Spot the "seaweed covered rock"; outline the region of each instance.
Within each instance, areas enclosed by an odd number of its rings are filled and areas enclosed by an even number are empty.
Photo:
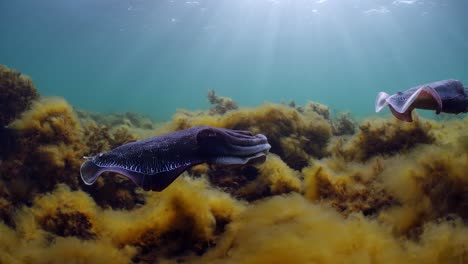
[[[16,118],[24,111],[30,107],[31,103],[39,97],[39,95],[35,87],[31,78],[14,70],[10,69],[3,65],[0,65],[0,127],[7,125]]]
[[[137,140],[137,136],[131,133],[127,127],[120,127],[116,129],[112,129],[107,126],[103,125],[98,125],[93,121],[91,122],[82,123],[83,129],[83,134],[84,142],[87,148],[86,154],[90,156],[96,155],[103,152],[108,151],[121,145],[132,141]]]
[[[454,146],[422,146],[405,157],[397,157],[388,161],[381,176],[385,181],[387,190],[398,200],[401,205],[384,211],[379,216],[380,220],[390,224],[396,233],[414,236],[419,236],[426,223],[443,219],[461,218],[465,223],[468,219],[468,196],[467,192],[468,178],[466,172],[468,168],[468,148],[462,145]]]
[[[302,189],[302,182],[299,173],[289,167],[275,154],[269,154],[265,162],[260,165],[248,165],[237,167],[211,166],[208,170],[208,166],[204,165],[198,166],[190,171],[192,175],[198,176],[204,174],[208,175],[210,183],[237,198],[243,200],[252,201],[271,196],[284,194],[292,192],[300,192]]]
[[[149,192],[145,193],[148,202],[141,207],[131,211],[112,211],[101,216],[101,220],[106,224],[102,227],[105,233],[118,245],[131,245],[138,248],[138,254],[133,258],[133,262],[153,262],[165,257],[179,257],[187,255],[199,255],[215,245],[217,238],[224,233],[226,224],[242,211],[244,206],[240,203],[225,193],[210,187],[204,179],[193,179],[181,176],[163,192]]]
[[[338,112],[334,118],[332,118],[332,113],[328,106],[315,102],[311,101],[307,102],[305,106],[299,105],[297,106],[295,102],[291,101],[288,106],[295,109],[299,112],[307,116],[309,112],[317,114],[322,117],[326,120],[330,122],[332,130],[332,134],[335,136],[350,135],[355,133],[356,128],[357,124],[349,112]],[[280,104],[286,105],[284,102]]]
[[[104,208],[120,209],[131,210],[145,203],[145,199],[141,189],[130,180],[115,173],[105,173],[104,176],[99,178],[95,184],[91,185],[81,185],[82,190],[89,194],[95,201],[98,205]]]
[[[90,122],[83,125],[83,135],[85,144],[87,147],[86,155],[91,156],[111,150],[111,142],[113,139],[108,127],[104,125],[98,125],[94,122]]]
[[[148,117],[142,114],[133,112],[117,113],[107,113],[107,114],[91,112],[83,110],[76,110],[77,115],[79,119],[83,122],[93,122],[106,127],[110,128],[125,127],[134,129],[137,128],[150,130],[154,128],[153,121]]]
[[[127,120],[130,122],[131,126],[139,128],[148,129],[153,129],[153,121],[148,117],[142,114],[133,112],[126,112],[121,115],[117,115],[116,120],[115,122],[110,125],[115,126],[119,124],[119,119],[123,120]]]
[[[189,115],[184,113],[180,113],[174,116],[173,120],[168,125],[168,131],[174,131],[200,125],[207,125],[232,129],[247,130],[255,134],[260,133],[266,135],[270,144],[272,147],[270,151],[280,156],[283,161],[290,167],[294,169],[300,169],[306,166],[311,158],[323,158],[326,154],[326,146],[331,136],[331,127],[329,122],[320,115],[312,111],[303,114],[299,113],[296,109],[276,104],[267,104],[260,107],[252,109],[242,109],[229,112],[221,116],[197,115]]]
[[[353,213],[361,213],[364,215],[374,215],[384,209],[397,204],[396,200],[386,189],[382,179],[379,176],[382,170],[382,166],[378,160],[369,165],[365,166],[359,164],[345,165],[339,160],[325,160],[320,162],[316,162],[303,170],[305,179],[304,184],[305,195],[308,199],[321,201],[329,204],[342,214],[346,216]]]
[[[126,245],[121,246],[114,244],[102,234],[104,229],[102,224],[103,218],[103,211],[97,207],[92,199],[85,193],[79,190],[73,191],[65,185],[59,184],[52,192],[39,195],[34,198],[31,206],[19,206],[14,216],[15,228],[9,228],[0,222],[0,231],[2,235],[0,239],[0,259],[2,263],[22,263],[32,260],[36,263],[56,263],[57,259],[75,262],[92,263],[101,263],[111,259],[115,263],[129,263],[132,256],[136,255],[136,249]]]
[[[65,183],[73,188],[78,188],[79,170],[85,148],[81,141],[82,137],[81,129],[71,107],[65,100],[58,98],[43,98],[33,103],[30,110],[24,112],[20,119],[15,120],[11,125],[18,135],[16,151],[10,155],[8,159],[3,161],[0,171],[1,177],[8,186],[9,193],[13,196],[15,201],[29,201],[35,192],[43,192],[51,190],[58,183]]]
[[[332,121],[332,131],[334,136],[352,135],[356,132],[356,128],[357,124],[352,118],[350,113],[346,112],[344,113],[338,113],[338,115]]]
[[[59,184],[55,190],[51,193],[42,195],[35,198],[31,209],[36,221],[43,230],[50,232],[58,236],[65,237],[73,236],[83,239],[90,239],[94,238],[96,231],[96,212],[95,203],[84,192],[78,191],[72,191],[65,185]]]
[[[209,112],[211,115],[220,114],[220,115],[224,114],[229,111],[238,109],[239,108],[236,102],[231,99],[231,98],[219,96],[217,95],[216,94],[214,90],[209,90],[208,93],[208,100],[211,105],[214,105],[210,108]]]
[[[210,166],[206,164],[203,164],[196,166],[189,170],[190,175],[194,177],[202,177],[207,174],[209,180],[211,184],[215,186],[237,198],[246,198],[238,196],[238,190],[257,178],[260,173],[258,169],[255,165],[237,166],[233,167],[217,166]]]
[[[329,120],[330,120],[330,110],[328,106],[315,102],[309,101],[306,105],[304,109],[304,112],[314,112],[323,117],[324,119]]]
[[[239,197],[250,201],[263,198],[270,196],[285,194],[293,192],[300,192],[302,189],[302,183],[298,173],[289,167],[277,156],[273,154],[270,154],[265,163],[259,166],[259,175],[253,180],[235,192],[236,197]]]
[[[4,198],[0,197],[0,222],[2,222],[9,226],[10,226],[14,227],[15,223],[14,224],[13,216],[15,211],[15,207],[12,203],[12,202]]]
[[[332,155],[343,158],[349,161],[354,160],[361,161],[365,161],[371,158],[381,155],[394,155],[399,153],[408,151],[419,144],[429,144],[433,143],[435,139],[431,132],[433,126],[430,122],[422,120],[418,118],[412,123],[402,122],[395,119],[389,120],[379,120],[365,121],[359,126],[359,130],[351,139],[347,141],[343,138],[338,138],[329,146],[329,150]]]

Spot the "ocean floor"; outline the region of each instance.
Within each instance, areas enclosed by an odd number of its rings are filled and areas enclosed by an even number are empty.
[[[332,113],[327,106],[314,102],[299,106],[294,103],[270,103],[251,108],[241,108],[232,99],[219,96],[210,90],[207,97],[213,108],[205,111],[177,111],[169,122],[157,123],[137,113],[98,114],[75,108],[62,98],[42,97],[29,77],[1,65],[0,70],[0,125],[10,128],[1,134],[0,172],[0,263],[133,263],[468,263],[468,147],[468,119],[462,116],[432,120],[423,118],[413,112],[414,122],[406,123],[391,117],[354,120],[351,113]],[[247,130],[266,135],[272,147],[264,164],[229,168],[198,165],[186,172],[162,192],[145,191],[117,174],[107,173],[91,186],[84,185],[78,173],[84,156],[95,155],[130,141],[200,125]]]

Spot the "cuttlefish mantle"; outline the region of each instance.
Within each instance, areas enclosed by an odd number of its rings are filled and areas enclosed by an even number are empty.
[[[375,104],[375,108],[376,112],[381,111],[385,106],[389,106],[391,111],[394,116],[401,120],[409,122],[413,121],[411,114],[413,109],[418,108],[418,109],[435,110],[437,115],[442,112],[456,114],[468,112],[468,88],[464,88],[463,84],[457,80],[443,80],[414,87],[405,91],[390,95],[384,92],[380,92],[377,96]]]
[[[114,172],[122,175],[130,179],[136,184],[146,190],[161,191],[174,181],[182,172],[197,164],[206,163],[216,165],[242,165],[255,162],[265,162],[267,152],[271,147],[268,143],[267,139],[263,134],[254,135],[248,131],[234,130],[204,126],[200,126],[163,135],[140,140],[122,145],[110,151],[88,158],[82,165],[80,169],[81,177],[85,184],[90,185],[94,183],[103,172]]]

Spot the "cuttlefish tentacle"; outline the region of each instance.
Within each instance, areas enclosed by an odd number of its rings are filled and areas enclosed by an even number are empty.
[[[440,112],[459,114],[457,113],[464,113],[468,111],[468,89],[463,87],[462,82],[455,80],[444,80],[415,87],[414,87],[403,92],[399,92],[393,95],[390,95],[384,92],[378,93],[375,104],[375,108],[376,112],[381,111],[384,107],[388,106],[394,116],[401,120],[411,122],[412,118],[411,114],[413,109],[417,108],[420,109],[435,110],[438,115]]]
[[[234,130],[204,126],[187,129],[122,145],[108,152],[91,157],[87,157],[80,170],[82,180],[88,185],[93,184],[103,172],[114,172],[122,175],[130,179],[136,184],[147,190],[162,191],[183,172],[193,166],[204,162],[215,165],[241,165],[254,162],[263,162],[270,147],[266,138],[263,134],[254,135],[247,131]]]

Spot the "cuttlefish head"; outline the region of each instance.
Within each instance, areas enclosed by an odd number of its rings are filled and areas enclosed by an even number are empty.
[[[267,152],[271,147],[268,143],[267,138],[261,134],[254,135],[248,131],[208,127],[205,127],[197,133],[197,142],[200,155],[206,158],[207,162],[214,165],[240,165],[261,162],[265,161]]]

